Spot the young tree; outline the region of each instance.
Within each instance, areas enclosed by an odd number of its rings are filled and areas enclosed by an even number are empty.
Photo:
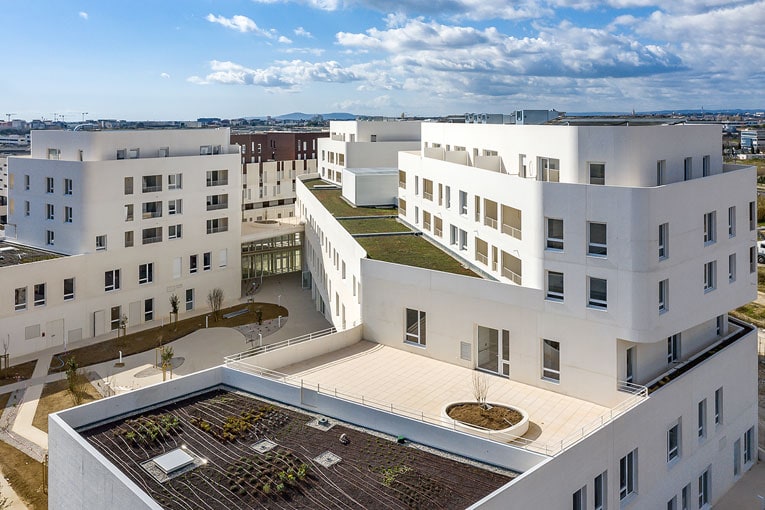
[[[485,373],[473,371],[472,376],[472,380],[473,394],[476,401],[480,404],[481,408],[486,408],[487,396],[488,395],[489,383],[488,379]]]
[[[208,293],[207,300],[208,304],[212,311],[214,320],[218,321],[218,314],[221,308],[224,298],[224,293],[222,289],[218,288],[214,288]]]
[[[171,379],[172,377],[172,359],[174,354],[173,347],[167,346],[162,348],[161,354],[161,358],[163,375],[163,381],[167,380],[166,379],[166,372],[169,367],[171,370]]]
[[[176,324],[178,320],[179,306],[179,299],[177,295],[176,294],[172,294],[169,299],[171,307],[171,316],[174,316],[175,320]]]
[[[67,390],[72,398],[74,405],[76,406],[82,404],[82,396],[84,388],[84,377],[74,356],[70,356],[66,361],[65,365],[66,369],[67,386]]]

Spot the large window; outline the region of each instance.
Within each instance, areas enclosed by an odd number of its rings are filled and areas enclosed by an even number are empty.
[[[149,175],[142,177],[142,192],[146,193],[149,192],[155,192],[162,191],[162,175]]]
[[[14,292],[15,308],[16,311],[25,310],[27,307],[27,287],[22,287],[20,288],[16,288]]]
[[[168,190],[178,189],[182,189],[182,175],[183,174],[179,173],[174,174],[168,174]]]
[[[561,219],[547,218],[546,225],[547,232],[546,233],[546,248],[553,250],[563,250],[564,245],[563,224],[563,220]]]
[[[667,432],[667,462],[670,462],[680,457],[680,437],[681,431],[680,422],[674,424]]]
[[[64,300],[73,300],[75,296],[75,278],[68,278],[63,280],[63,288]]]
[[[162,240],[162,227],[155,227],[143,229],[142,234],[142,245],[151,244],[163,241]]]
[[[155,201],[151,202],[144,202],[142,205],[142,218],[147,219],[161,217],[162,215],[162,201]]]
[[[206,172],[206,184],[208,187],[215,186],[228,185],[228,170],[212,170]]]
[[[422,346],[426,345],[426,312],[407,308],[405,318],[406,322],[405,333],[405,341],[417,344]]]
[[[704,214],[704,227],[703,238],[705,245],[707,245],[715,242],[716,238],[716,212],[712,211]]]
[[[546,295],[547,299],[562,301],[564,298],[564,276],[562,272],[547,271],[547,290]]]
[[[226,232],[228,229],[228,217],[223,218],[207,219],[207,234],[217,233],[222,232]]]
[[[206,202],[208,211],[213,210],[224,209],[228,207],[228,194],[221,194],[219,195],[211,195],[207,196]]]
[[[624,500],[629,496],[637,492],[637,448],[620,459],[620,500]]]
[[[606,309],[607,307],[607,280],[593,277],[589,277],[588,282],[588,306],[593,308]]]
[[[139,276],[138,283],[140,284],[153,283],[153,263],[147,263],[139,265]]]
[[[120,290],[120,272],[119,268],[114,270],[110,270],[105,272],[105,283],[104,285],[105,291]]]
[[[588,255],[601,256],[607,256],[607,225],[604,223],[588,222]]]
[[[589,180],[590,184],[601,185],[605,185],[605,163],[589,163]]]
[[[714,290],[716,287],[716,261],[712,261],[704,264],[704,291],[707,292]]]
[[[543,379],[558,382],[560,381],[560,343],[556,341],[545,339],[544,338],[542,347],[543,351],[543,360],[542,375]]]

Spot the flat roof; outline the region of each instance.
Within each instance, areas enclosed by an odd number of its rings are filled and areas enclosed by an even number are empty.
[[[342,171],[345,173],[350,173],[356,175],[398,175],[398,169],[394,167],[365,167],[363,168],[347,168]]]
[[[0,243],[0,267],[6,267],[45,260],[58,258],[66,256],[61,254],[35,248],[2,240]]]
[[[406,441],[401,445],[396,438],[364,429],[330,418],[331,427],[316,427],[318,415],[226,388],[218,388],[205,393],[176,401],[158,408],[79,432],[81,436],[163,508],[207,508],[212,509],[348,507],[377,508],[384,500],[386,508],[466,508],[510,482],[518,473],[482,464]],[[168,449],[176,451],[180,444],[203,460],[197,468],[161,482],[140,466]],[[262,448],[264,438],[274,445]]]

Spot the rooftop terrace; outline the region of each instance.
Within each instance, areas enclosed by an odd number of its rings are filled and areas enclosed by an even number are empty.
[[[303,182],[322,204],[357,241],[372,259],[475,277],[481,277],[461,262],[425,239],[417,232],[397,220],[398,212],[395,208],[356,207],[344,200],[340,189],[324,189],[315,187],[332,184],[320,179],[310,179]]]

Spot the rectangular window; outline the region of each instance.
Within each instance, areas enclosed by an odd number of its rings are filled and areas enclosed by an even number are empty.
[[[227,265],[227,249],[223,249],[219,250],[219,255],[218,260],[220,269],[221,268],[225,268]]]
[[[692,157],[688,157],[684,159],[684,180],[688,181],[692,179]]]
[[[670,364],[678,362],[680,359],[681,353],[680,349],[681,343],[681,334],[677,333],[667,338],[667,363]]]
[[[589,183],[596,185],[605,185],[605,163],[589,163]]]
[[[46,301],[46,285],[43,283],[39,284],[34,284],[34,306],[41,306],[45,305]]]
[[[710,175],[711,171],[711,158],[709,155],[705,155],[702,159],[702,173],[703,177],[706,177]]]
[[[207,271],[211,270],[211,265],[212,265],[211,261],[212,253],[210,252],[207,252],[203,253],[203,271]]]
[[[537,159],[538,165],[538,178],[543,181],[550,182],[559,182],[560,178],[560,163],[558,159],[540,157]]]
[[[18,311],[25,310],[27,307],[27,287],[23,287],[19,288],[16,288],[14,292],[15,310]]]
[[[140,284],[153,283],[153,263],[147,263],[139,265],[139,274],[138,283]]]
[[[594,510],[606,510],[607,492],[607,472],[604,472],[595,477],[593,487]]]
[[[667,222],[663,224],[659,225],[658,251],[659,260],[662,260],[668,258],[668,230],[669,226]]]
[[[637,448],[620,459],[620,500],[624,500],[629,496],[637,492]]]
[[[125,231],[124,234],[124,247],[133,247],[134,245],[134,235],[133,231]]]
[[[73,180],[65,177],[64,182],[64,195],[72,195],[73,193]]]
[[[626,349],[625,353],[626,357],[625,370],[625,381],[630,383],[634,381],[635,377],[635,346]]]
[[[64,222],[67,223],[72,223],[73,221],[73,214],[72,207],[66,206],[65,205],[64,212]]]
[[[106,250],[107,248],[107,236],[105,235],[97,235],[95,241],[95,246],[97,251]]]
[[[458,244],[459,238],[459,232],[458,228],[454,225],[450,225],[450,245],[454,246]]]
[[[560,343],[556,341],[545,339],[544,338],[542,344],[543,352],[543,361],[542,378],[548,380],[556,382],[560,382]]]
[[[55,216],[55,209],[53,204],[46,204],[46,219],[51,220],[53,220]]]
[[[586,485],[578,490],[573,494],[572,505],[572,510],[586,510]]]
[[[193,310],[194,306],[194,289],[186,289],[185,293],[185,297],[186,311],[190,311]]]
[[[63,280],[63,288],[64,300],[73,300],[75,296],[75,278],[68,278]]]
[[[562,301],[564,298],[564,276],[562,272],[547,271],[547,291],[546,295],[547,299]]]
[[[30,216],[30,203],[29,201],[25,201],[24,204],[24,215],[26,216]]]
[[[667,510],[677,510],[677,496],[673,496],[667,503]]]
[[[178,173],[174,174],[168,174],[168,185],[167,189],[170,190],[178,189],[182,189],[182,173]]]
[[[734,477],[739,476],[741,471],[741,438],[734,440],[733,449],[733,471]]]
[[[754,426],[753,428],[748,429],[744,435],[744,464],[749,463],[753,461],[754,457],[754,450],[755,446],[754,439]]]
[[[208,187],[226,185],[228,184],[228,170],[214,170],[206,172],[206,184]]]
[[[463,215],[467,215],[468,211],[468,198],[467,192],[459,190],[459,213]]]
[[[588,277],[588,306],[595,308],[603,309],[607,309],[607,280],[593,277]]]
[[[122,322],[121,307],[119,306],[111,307],[110,316],[110,322],[111,330],[117,330],[120,326]]]
[[[105,291],[120,290],[120,269],[105,271],[105,283],[104,285]]]
[[[407,308],[405,316],[406,322],[405,337],[405,341],[417,344],[422,346],[426,345],[426,312]]]
[[[658,305],[659,313],[665,313],[668,309],[668,295],[669,287],[668,278],[659,282],[658,293],[659,293],[658,300]]]
[[[124,180],[124,193],[125,195],[129,195],[133,194],[133,177],[125,177]]]
[[[563,250],[564,245],[563,224],[563,220],[559,219],[547,218],[546,224],[547,228],[546,237],[546,249],[557,250]]]
[[[142,245],[157,243],[162,241],[162,227],[155,227],[151,228],[147,228],[142,230]]]
[[[750,273],[755,273],[757,270],[757,260],[758,262],[757,253],[757,246],[752,246],[749,250],[749,259]]]
[[[666,182],[666,160],[658,160],[657,163],[657,169],[656,186],[663,186]]]
[[[709,488],[710,490],[710,471],[708,467],[698,478],[698,505],[699,509],[703,508],[707,505],[709,505],[710,497]]]
[[[209,211],[213,210],[226,209],[228,206],[228,194],[222,194],[218,195],[211,195],[207,196],[206,200],[207,210]]]
[[[177,199],[173,200],[168,200],[168,215],[177,215],[182,214],[182,199]]]
[[[670,428],[667,432],[667,461],[668,463],[676,459],[680,456],[680,436],[681,432],[680,423],[678,422]]]
[[[198,256],[196,255],[191,255],[189,259],[189,273],[197,273]]]
[[[153,298],[148,299],[144,300],[144,321],[147,322],[153,320],[154,309],[153,304]]]
[[[607,256],[607,225],[603,223],[588,222],[588,255],[601,256]]]
[[[50,194],[54,193],[54,179],[51,177],[46,177],[46,192]]]
[[[697,437],[702,440],[706,435],[706,411],[707,407],[706,398],[697,403]]]
[[[182,226],[183,225],[180,224],[176,225],[172,225],[168,226],[168,239],[173,239],[182,238]]]
[[[704,234],[703,239],[705,245],[711,244],[716,241],[716,211],[715,211],[704,214]]]
[[[133,204],[126,204],[125,207],[125,221],[133,221],[134,219],[134,208]]]
[[[749,217],[750,231],[754,231],[756,229],[757,225],[756,202],[753,201],[749,203]]]
[[[182,257],[175,257],[172,261],[172,275],[173,279],[179,279],[182,275]]]
[[[735,282],[736,278],[736,254],[729,254],[728,261],[728,271],[729,283]]]
[[[468,239],[467,232],[461,229],[459,231],[459,249],[462,251],[466,251],[468,248]]]
[[[207,219],[207,234],[217,233],[222,232],[226,232],[228,229],[228,217],[223,218]]]
[[[139,148],[133,148],[129,149],[128,154],[129,159],[135,159],[139,158],[140,150]]]
[[[142,193],[157,192],[162,191],[162,175],[148,175],[142,177]]]
[[[689,484],[684,486],[681,493],[681,510],[690,510],[691,492],[691,485]]]
[[[451,203],[450,186],[445,186],[445,206],[448,210],[451,206]]]
[[[735,205],[728,208],[728,233],[730,238],[735,237],[736,233],[736,209]]]
[[[142,205],[142,218],[145,219],[157,218],[162,216],[162,201],[155,201],[151,202],[144,202]]]
[[[704,264],[704,292],[710,292],[716,288],[716,261],[712,261]]]
[[[55,241],[55,232],[50,230],[46,230],[46,244],[51,246],[54,245]]]
[[[723,421],[723,388],[721,387],[715,391],[714,400],[714,421],[715,425],[721,425]]]

